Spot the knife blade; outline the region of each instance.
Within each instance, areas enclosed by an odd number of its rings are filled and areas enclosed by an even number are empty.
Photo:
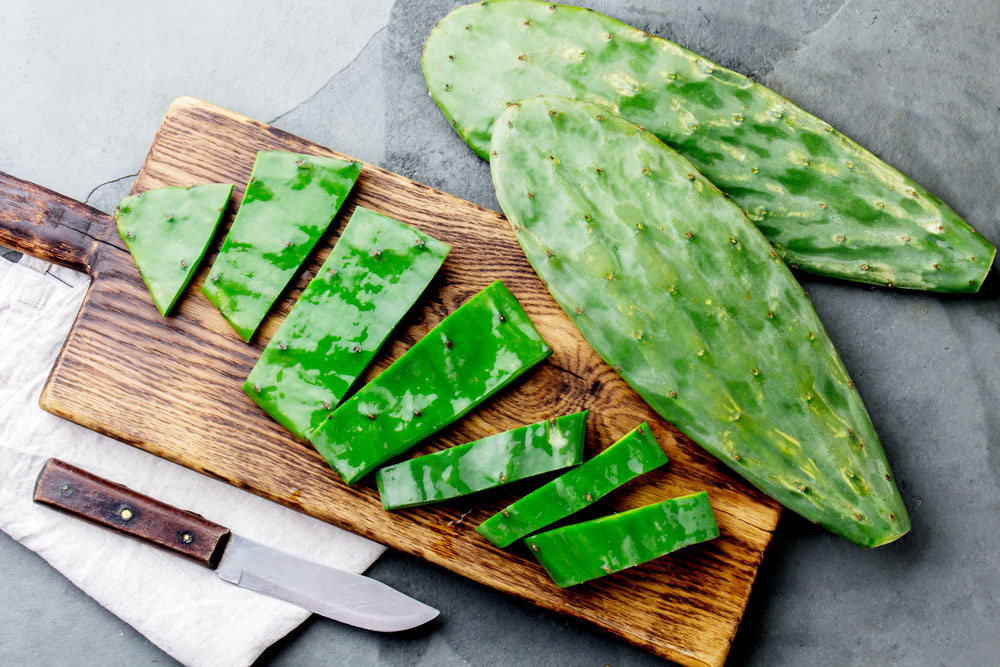
[[[50,459],[42,466],[34,491],[34,501],[142,540],[185,557],[213,570],[226,582],[292,603],[313,612],[350,625],[379,632],[395,632],[419,626],[438,616],[438,611],[374,579],[323,565],[292,555],[232,533],[225,527],[207,520],[195,513],[176,508],[56,459]]]

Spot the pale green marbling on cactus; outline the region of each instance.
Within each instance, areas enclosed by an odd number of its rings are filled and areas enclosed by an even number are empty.
[[[946,292],[977,292],[993,261],[997,249],[934,195],[823,121],[761,85],[677,45],[590,10],[530,0],[491,0],[457,8],[430,33],[421,59],[429,91],[455,129],[482,158],[490,160],[489,143],[494,121],[508,105],[537,94],[554,94],[600,103],[648,130],[682,154],[741,207],[790,266],[821,275],[883,285]]]
[[[491,169],[497,196],[530,263],[590,344],[659,414],[760,489],[797,513],[863,546],[878,546],[906,534],[910,524],[879,440],[860,397],[807,296],[758,229],[690,163],[651,134],[600,106],[560,97],[544,96],[523,101],[500,116],[493,136]]]
[[[233,184],[214,183],[187,187],[164,187],[132,195],[121,201],[114,211],[118,231],[133,257],[155,305],[164,317],[169,315],[199,266],[216,231],[233,189]]]

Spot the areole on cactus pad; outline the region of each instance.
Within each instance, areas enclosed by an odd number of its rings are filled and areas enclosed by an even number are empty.
[[[789,265],[820,275],[891,286],[946,292],[977,292],[989,270],[997,249],[937,197],[829,125],[766,87],[683,48],[592,10],[531,0],[490,0],[457,8],[441,20],[427,39],[421,62],[429,91],[455,129],[480,157],[490,160],[489,143],[495,119],[513,102],[540,94],[561,95],[603,104],[651,132],[683,155],[744,210]]]
[[[588,342],[659,414],[760,489],[797,513],[865,547],[888,543],[908,532],[909,520],[876,433],[860,397],[804,291],[758,229],[689,162],[650,133],[602,106],[555,96],[540,96],[516,103],[500,116],[493,134],[491,169],[497,197],[530,263]]]

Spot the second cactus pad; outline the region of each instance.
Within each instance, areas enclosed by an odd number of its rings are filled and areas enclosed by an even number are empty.
[[[489,144],[495,120],[509,104],[540,94],[561,95],[600,103],[650,131],[686,157],[746,212],[788,264],[819,275],[898,287],[947,292],[977,292],[997,250],[942,201],[836,129],[762,85],[686,49],[592,10],[531,0],[489,0],[457,8],[440,21],[428,39],[421,59],[428,89],[457,132],[483,159],[490,159]],[[583,141],[576,150],[589,151]]]
[[[550,355],[552,350],[541,337],[513,294],[498,280],[484,289],[447,317],[377,377],[340,406],[308,437],[315,447],[348,484],[352,484],[391,458],[399,455],[468,412],[530,368]]]
[[[232,184],[206,184],[190,187],[165,187],[129,196],[120,203],[114,213],[119,233],[128,248],[151,295],[154,303],[164,317],[169,314],[199,265],[213,237],[233,189]]]
[[[377,474],[377,482],[383,507],[390,510],[412,507],[462,496],[580,463],[583,451],[587,410],[497,434],[380,469]]]
[[[588,342],[658,413],[753,484],[789,508],[862,546],[878,546],[902,536],[909,528],[909,520],[876,433],[860,397],[807,296],[758,229],[689,162],[650,133],[601,106],[560,97],[540,96],[511,107],[500,117],[493,135],[491,168],[498,199],[530,263]]]
[[[359,206],[355,210],[331,253],[270,342],[244,384],[244,391],[277,421],[304,440],[339,403],[381,347],[394,328],[432,280],[450,249],[448,245],[396,220]]]
[[[233,224],[202,290],[244,340],[249,341],[274,302],[311,251],[346,199],[361,171],[361,163],[278,151],[258,153],[244,197]]]

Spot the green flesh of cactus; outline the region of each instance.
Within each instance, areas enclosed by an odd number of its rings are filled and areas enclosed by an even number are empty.
[[[597,105],[542,95],[510,108],[499,118],[492,142],[492,176],[499,200],[530,263],[589,343],[659,414],[767,494],[798,513],[863,546],[878,546],[906,533],[910,524],[878,438],[858,393],[806,295],[759,231],[693,165],[650,133]]]
[[[526,543],[559,588],[564,588],[638,565],[690,545],[719,537],[719,530],[707,493],[699,492],[593,520],[548,531],[527,539]]]
[[[356,208],[335,247],[266,348],[244,384],[244,391],[274,418],[303,440],[328,416],[375,356],[387,337],[431,281],[451,247],[396,220],[360,206]]]
[[[311,251],[346,199],[361,171],[361,163],[278,151],[258,152],[244,197],[233,224],[202,288],[203,292],[245,341],[249,341],[272,305]]]
[[[377,483],[383,507],[388,510],[407,508],[455,498],[578,464],[582,460],[587,410],[497,434],[380,469],[377,474]]]
[[[552,350],[541,337],[514,295],[498,280],[484,289],[447,317],[378,376],[341,405],[308,436],[310,441],[347,484],[352,484],[391,458],[400,455],[465,414],[551,354]]]
[[[429,91],[456,130],[481,158],[490,159],[489,146],[495,119],[512,103],[540,94],[560,95],[603,104],[648,130],[682,154],[745,211],[790,266],[821,275],[883,285],[946,292],[977,292],[993,261],[997,249],[935,196],[830,126],[769,89],[685,49],[591,10],[528,0],[492,0],[458,8],[445,17],[432,32],[424,48],[422,63]],[[590,147],[580,141],[577,149],[586,153]]]
[[[227,204],[233,188],[232,184],[207,184],[190,187],[165,187],[130,196],[123,200],[114,211],[118,231],[132,255],[159,311],[164,317],[169,314],[199,265],[210,243]]]
[[[644,421],[640,426],[586,462],[525,496],[479,525],[476,530],[497,547],[504,547],[531,533],[583,509],[629,481],[666,463],[668,458]]]

